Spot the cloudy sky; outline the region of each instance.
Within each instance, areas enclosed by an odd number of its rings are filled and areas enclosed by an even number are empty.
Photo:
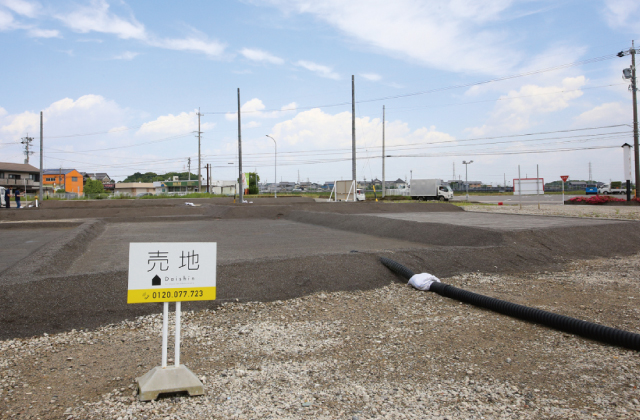
[[[45,167],[107,173],[117,180],[135,172],[185,170],[189,156],[196,173],[198,112],[200,108],[203,164],[212,163],[214,179],[234,179],[237,175],[237,91],[240,87],[244,169],[257,170],[263,181],[274,181],[274,146],[267,133],[278,141],[278,179],[322,182],[351,177],[351,77],[355,75],[357,157],[358,179],[382,178],[382,107],[386,107],[386,180],[412,177],[452,179],[465,176],[462,161],[472,159],[468,178],[496,185],[515,178],[520,164],[523,176],[534,177],[537,163],[546,182],[568,174],[574,179],[587,179],[590,161],[595,180],[622,179],[622,143],[631,142],[632,106],[628,83],[621,78],[623,68],[630,66],[630,57],[615,57],[640,35],[640,3],[636,0],[323,0],[268,0],[167,2],[107,0],[0,0],[0,162],[23,162],[20,138],[33,135],[36,152],[30,159],[38,167],[39,113],[44,111]]]

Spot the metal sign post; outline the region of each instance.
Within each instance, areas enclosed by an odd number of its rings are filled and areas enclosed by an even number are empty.
[[[630,181],[632,177],[632,169],[631,150],[632,146],[626,143],[622,146],[623,150],[623,163],[624,177],[626,181],[626,185],[627,201],[630,201],[630,192],[631,190],[630,185]],[[637,195],[637,191],[638,185],[636,185],[636,197]]]
[[[562,179],[562,203],[564,206],[564,200],[565,202],[564,195],[564,185],[567,180],[568,180],[569,176],[568,175],[564,175],[559,177]]]
[[[217,243],[130,243],[128,290],[127,303],[163,302],[162,355],[161,366],[154,368],[137,380],[140,401],[148,401],[156,399],[162,393],[187,392],[191,395],[203,395],[204,391],[202,384],[195,374],[180,362],[181,301],[216,300],[216,263]],[[168,322],[169,302],[175,302],[175,349],[174,366],[167,366]]]

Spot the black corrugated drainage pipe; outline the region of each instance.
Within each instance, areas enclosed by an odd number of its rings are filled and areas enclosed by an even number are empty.
[[[547,326],[559,330],[609,344],[636,350],[640,350],[640,334],[634,333],[573,318],[497,299],[460,289],[440,282],[436,280],[426,286],[423,290],[432,291],[440,295],[494,311],[513,317]],[[415,275],[410,269],[390,259],[382,257],[381,262],[397,274],[409,280]]]

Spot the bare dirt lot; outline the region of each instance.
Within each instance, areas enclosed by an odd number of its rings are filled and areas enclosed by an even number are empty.
[[[639,333],[640,295],[637,288],[640,259],[640,227],[636,221],[574,218],[516,215],[501,220],[498,213],[485,220],[451,205],[423,204],[274,202],[242,207],[225,202],[199,202],[200,207],[188,208],[179,200],[121,200],[104,208],[91,204],[61,203],[55,208],[0,214],[0,234],[12,235],[18,247],[11,255],[17,262],[7,268],[0,278],[0,418],[178,418],[351,418],[639,418],[639,353],[537,326],[408,287],[378,262],[381,255],[392,258],[419,272],[431,272],[449,284],[491,296]],[[229,249],[220,253],[218,272],[218,302],[184,303],[182,359],[205,383],[205,397],[166,397],[150,404],[136,401],[134,379],[160,363],[160,304],[126,305],[126,248],[140,234],[147,240],[186,241],[191,231],[200,240],[218,241]],[[63,233],[41,235],[47,246],[19,248],[21,235],[33,224],[55,233],[62,228],[52,220],[68,220]],[[248,257],[237,259],[231,248],[245,246]],[[164,225],[169,234],[151,233]]]

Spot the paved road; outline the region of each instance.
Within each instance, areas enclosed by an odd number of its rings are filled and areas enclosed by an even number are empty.
[[[89,244],[88,248],[82,256],[74,262],[69,271],[70,274],[116,270],[126,270],[128,266],[129,242],[218,242],[218,262],[225,262],[249,260],[264,258],[289,258],[329,254],[347,254],[351,251],[369,251],[426,248],[427,245],[396,239],[379,237],[283,220],[242,219],[233,220],[197,221],[134,223],[118,223],[108,224],[104,233]]]
[[[502,202],[506,205],[511,204],[520,204],[520,197],[511,195],[505,196],[474,195],[470,194],[469,197],[469,201],[475,202],[497,204],[498,202]],[[562,204],[562,194],[546,194],[548,195],[532,196],[522,196],[522,205],[537,205],[539,199],[541,204],[555,204],[559,205]],[[454,197],[453,201],[466,201],[466,197],[464,195]],[[565,195],[565,201],[578,195]]]
[[[54,228],[49,227],[45,228],[39,228],[34,224],[32,228],[18,229],[2,229],[0,232],[0,271],[3,271],[24,259],[27,259],[22,263],[29,264],[32,262],[27,257],[41,247],[61,237],[72,229],[68,227]]]
[[[500,230],[505,231],[536,229],[555,227],[582,226],[598,226],[613,223],[625,223],[618,221],[545,216],[520,215],[481,213],[466,212],[464,213],[437,213],[399,213],[369,214],[369,216],[426,223],[438,223],[462,226],[467,226]]]

